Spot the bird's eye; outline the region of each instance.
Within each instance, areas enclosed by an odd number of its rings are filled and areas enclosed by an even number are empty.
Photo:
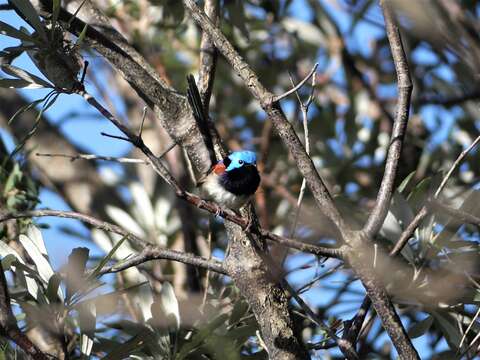
[[[240,160],[238,161],[240,165],[243,165],[244,161],[242,160]]]

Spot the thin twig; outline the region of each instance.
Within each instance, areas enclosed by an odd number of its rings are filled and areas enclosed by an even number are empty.
[[[434,196],[435,200],[439,196],[442,190],[443,190],[452,174],[458,166],[464,159],[468,154],[468,153],[476,147],[480,141],[480,136],[478,136],[472,143],[468,148],[464,149],[461,153],[457,158],[447,173],[442,180],[442,181],[435,193]]]
[[[139,135],[137,135],[141,138],[143,133],[144,123],[145,121],[148,108],[147,106],[144,106],[142,116],[141,122],[139,130]]]
[[[60,157],[69,159],[73,161],[80,159],[89,160],[96,160],[109,161],[121,163],[147,164],[149,164],[149,162],[145,160],[139,159],[120,157],[103,156],[91,154],[79,154],[75,155],[59,154],[39,153],[35,153],[36,156],[45,157]]]
[[[463,336],[458,347],[459,351],[461,349],[464,342],[471,328],[472,328],[480,314],[480,307],[472,319]]]
[[[305,141],[305,148],[306,152],[310,157],[310,144],[308,124],[308,111],[311,104],[314,98],[314,94],[316,82],[316,74],[314,71],[312,78],[311,92],[306,102],[302,102],[298,91],[299,90],[295,91],[300,107],[302,114],[303,125]],[[295,214],[294,220],[290,234],[290,237],[294,237],[299,216],[302,202],[305,193],[306,187],[306,181],[303,177],[300,191],[298,197],[297,202],[297,206]],[[295,87],[292,77],[290,75],[290,80],[293,86]],[[316,64],[315,69],[318,64]]]
[[[100,275],[119,272],[144,263],[148,261],[159,259],[171,260],[179,262],[219,273],[219,274],[228,275],[227,271],[221,262],[212,258],[208,259],[189,253],[156,247],[150,247],[150,246],[143,249],[139,254],[132,256],[125,260],[110,266],[106,266],[100,271]]]
[[[273,102],[277,102],[292,94],[297,92],[315,73],[319,63],[315,63],[315,64],[311,70],[303,80],[302,80],[295,86],[291,89],[284,93],[273,97]]]

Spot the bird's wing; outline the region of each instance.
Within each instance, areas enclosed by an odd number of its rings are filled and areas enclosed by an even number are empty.
[[[202,185],[204,183],[208,176],[212,174],[213,173],[217,175],[220,175],[225,172],[226,168],[225,164],[221,161],[220,161],[210,169],[208,173],[203,176],[199,179],[197,181],[196,187],[197,185],[197,187]]]

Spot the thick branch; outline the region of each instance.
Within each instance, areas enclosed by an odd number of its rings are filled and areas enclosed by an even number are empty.
[[[380,3],[383,11],[387,36],[389,41],[398,81],[398,100],[396,113],[391,136],[390,145],[388,151],[384,174],[374,208],[365,225],[364,230],[368,237],[373,237],[380,230],[387,215],[390,204],[402,149],[405,134],[408,122],[411,96],[413,86],[410,75],[406,56],[398,27],[395,22],[394,15],[386,2],[382,0]]]

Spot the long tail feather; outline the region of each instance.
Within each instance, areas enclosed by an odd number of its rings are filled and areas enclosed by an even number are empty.
[[[207,116],[201,99],[200,94],[193,75],[189,74],[187,78],[188,85],[187,96],[188,101],[192,109],[193,113],[203,137],[210,154],[210,158],[213,166],[217,160],[215,154],[212,138],[209,131],[208,122],[208,116]]]

